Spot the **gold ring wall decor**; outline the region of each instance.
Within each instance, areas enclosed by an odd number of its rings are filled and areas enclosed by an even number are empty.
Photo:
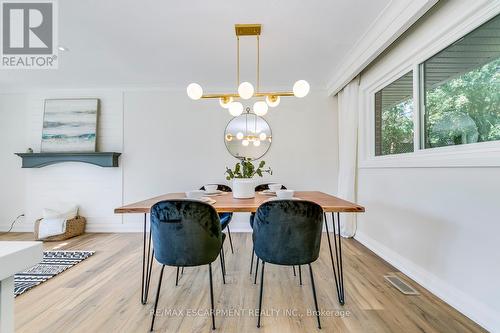
[[[229,153],[233,156],[239,159],[248,159],[255,160],[264,156],[271,146],[272,140],[272,132],[270,127],[266,120],[262,117],[258,116],[253,113],[247,112],[239,116],[232,118],[227,125],[224,134],[224,142]]]

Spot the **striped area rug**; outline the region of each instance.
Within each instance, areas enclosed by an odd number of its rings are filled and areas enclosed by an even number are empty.
[[[69,268],[79,263],[95,253],[94,251],[43,251],[43,258],[42,262],[20,273],[14,275],[14,290],[15,296],[17,296],[57,275]]]

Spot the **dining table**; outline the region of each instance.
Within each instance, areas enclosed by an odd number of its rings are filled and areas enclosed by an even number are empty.
[[[340,213],[361,213],[365,211],[364,207],[357,204],[320,191],[296,191],[294,194],[294,199],[305,200],[313,202],[321,206],[324,213],[326,231],[332,267],[338,299],[341,305],[345,304],[342,249],[342,237],[337,235],[340,231]],[[141,293],[141,303],[146,305],[148,296],[154,253],[151,249],[151,234],[147,229],[147,218],[152,206],[159,202],[167,200],[172,200],[187,199],[185,193],[168,193],[119,207],[113,211],[117,214],[143,214],[143,230],[142,237],[143,241],[142,262]],[[246,199],[240,199],[234,198],[231,192],[223,192],[215,196],[210,196],[211,204],[218,213],[256,212],[259,206],[269,200],[275,200],[277,196],[270,196],[269,193],[260,192],[256,192],[255,197]],[[327,214],[331,214],[332,218],[333,234],[333,247],[327,220]]]

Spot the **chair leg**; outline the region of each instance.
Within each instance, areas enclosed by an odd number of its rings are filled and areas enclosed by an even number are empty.
[[[224,285],[225,283],[225,262],[223,253],[223,249],[221,248],[220,256],[219,257],[221,266],[221,270],[223,282]]]
[[[294,278],[296,276],[296,272],[294,264],[292,267],[293,267],[293,272]]]
[[[318,324],[318,328],[321,329],[320,318],[319,314],[319,310],[316,293],[315,286],[311,264],[309,264],[310,275],[312,287],[313,294],[316,312],[317,320]]]
[[[215,314],[214,307],[214,302],[213,289],[212,272],[212,268],[210,263],[209,265],[209,273],[210,289],[211,307],[212,325],[212,329],[215,330],[215,319],[214,312]]]
[[[175,286],[178,286],[179,274],[179,267],[177,267],[176,272],[176,279]]]
[[[264,277],[264,273],[265,263],[266,262],[262,261],[262,268],[260,286],[260,292],[258,310],[258,319],[257,328],[260,328],[261,317],[262,301],[263,295]]]
[[[225,260],[225,256],[223,246],[221,249],[223,262],[224,272],[224,276],[226,275],[227,271],[226,272]]]
[[[233,244],[232,241],[230,229],[228,224],[227,226],[228,234],[230,243],[230,247],[231,247],[232,254],[234,254]]]
[[[259,259],[257,256],[256,261],[256,268],[254,280],[254,284],[256,284],[258,271],[259,265]]]
[[[253,265],[254,257],[255,255],[254,248],[252,248],[251,264],[250,271],[250,275],[252,275]]]
[[[181,277],[183,274],[184,270],[184,266],[182,266],[181,271]]]
[[[156,298],[154,306],[153,318],[152,319],[150,329],[151,333],[153,330],[154,324],[158,303],[161,287],[162,279],[164,271],[165,265],[162,265],[161,273],[160,274],[158,286],[157,291]]]
[[[299,274],[299,283],[302,287],[302,280],[301,269],[301,265],[298,266]]]

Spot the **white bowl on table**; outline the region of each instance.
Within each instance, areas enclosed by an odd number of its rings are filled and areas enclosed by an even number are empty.
[[[214,184],[210,184],[208,185],[204,185],[205,191],[208,193],[215,193],[217,191],[218,187],[218,185]]]
[[[275,192],[277,193],[276,194],[277,198],[282,199],[292,199],[294,195],[294,190],[279,190]]]
[[[205,192],[206,191],[200,190],[192,190],[194,191],[189,191],[185,192],[186,197],[189,199],[200,199],[204,196]]]
[[[280,190],[281,190],[282,186],[282,184],[279,184],[275,183],[273,184],[269,184],[268,186],[270,191],[275,192],[276,192]]]

